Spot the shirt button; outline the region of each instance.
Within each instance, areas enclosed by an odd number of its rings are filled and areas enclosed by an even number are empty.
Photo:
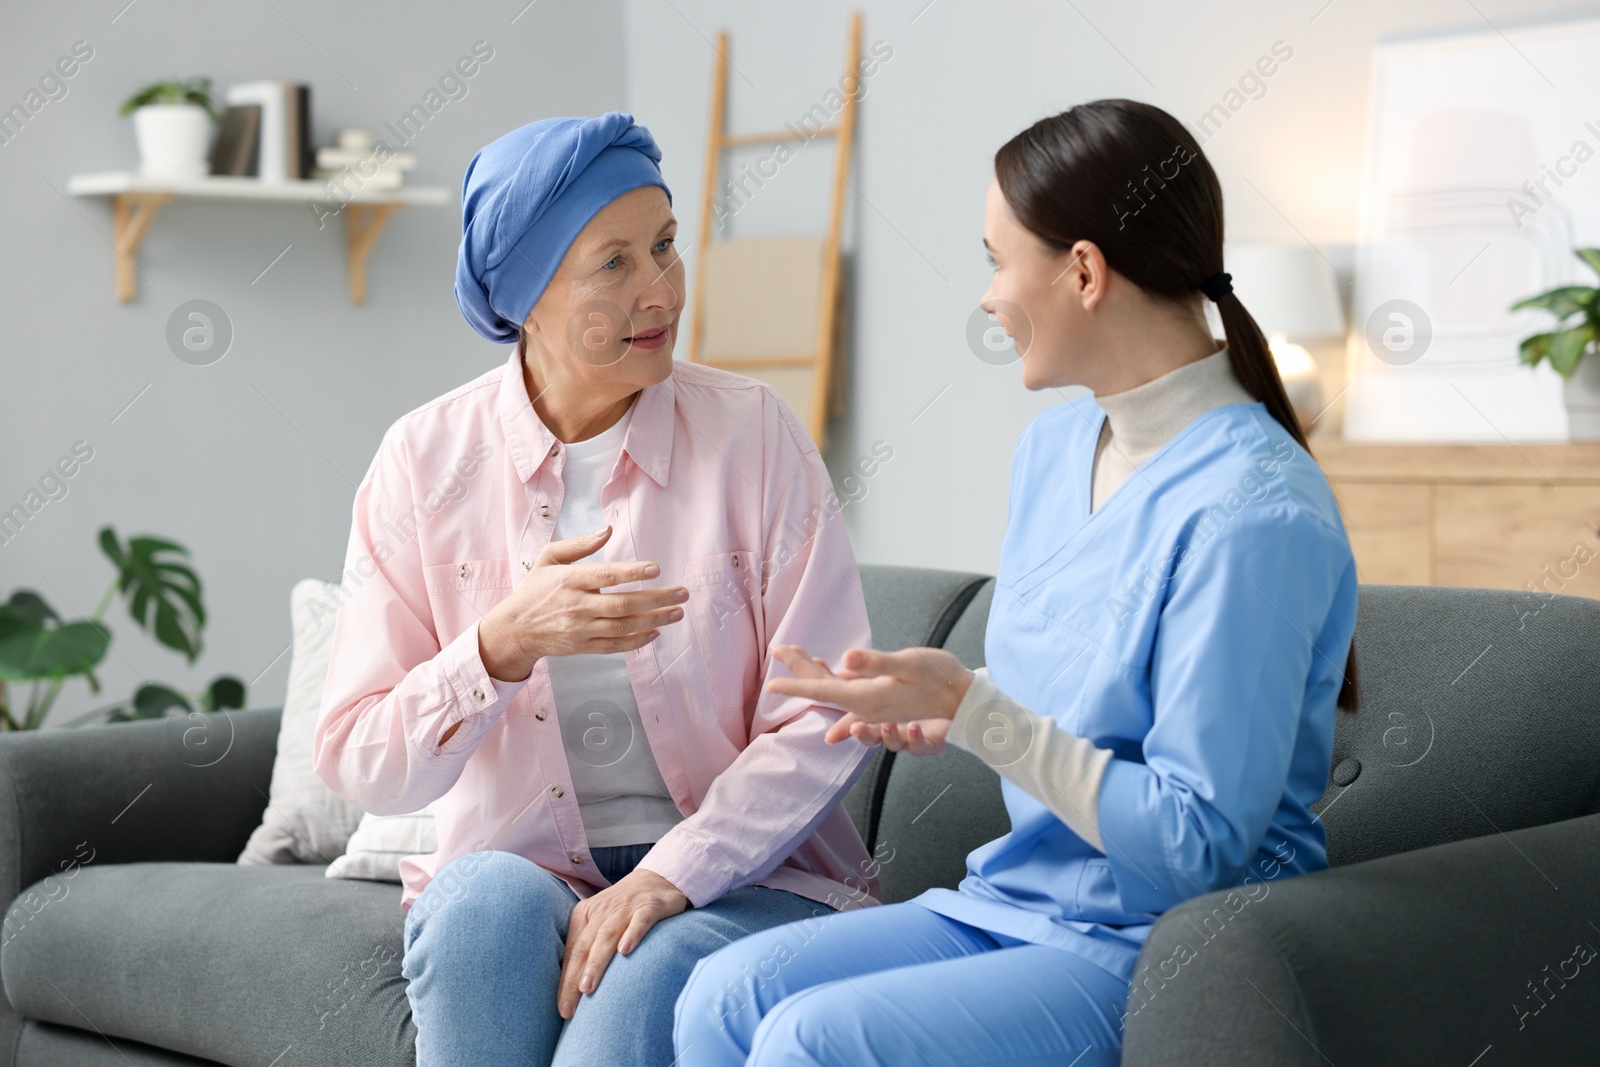
[[[550,512],[549,506],[546,504],[541,504],[538,509],[538,511],[541,517],[548,517]]]
[[[564,791],[560,785],[554,785],[549,789],[552,795],[559,798],[564,794]]]
[[[540,721],[544,721],[547,716],[546,709],[540,708],[535,713],[535,718]]]
[[[549,455],[553,457],[559,453],[560,447],[559,441],[558,443],[552,444]]]
[[[533,565],[531,560],[523,560],[522,564],[526,570],[531,570],[532,565]]]
[[[475,688],[473,692],[474,697],[480,700],[485,699],[485,695],[481,688]]]
[[[466,578],[469,574],[469,567],[465,564],[461,564],[458,570],[458,573],[461,578]]]
[[[732,557],[731,561],[733,566],[737,569],[740,565],[740,560],[739,555],[735,553]]]
[[[574,865],[583,863],[583,857],[577,853],[572,853],[569,858]]]

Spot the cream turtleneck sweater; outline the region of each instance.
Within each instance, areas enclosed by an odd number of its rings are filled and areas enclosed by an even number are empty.
[[[1212,408],[1230,403],[1255,401],[1233,373],[1226,346],[1207,356],[1181,366],[1133,388],[1110,394],[1096,394],[1095,401],[1107,414],[1097,446],[1094,467],[1091,510],[1096,510],[1136,469],[1197,416]]]
[[[973,723],[1007,722],[1018,735],[1032,739],[1020,760],[995,767],[996,772],[1034,797],[1097,850],[1106,851],[1098,829],[1097,798],[1111,751],[1060,729],[1056,721],[1015,702],[988,679],[986,668],[978,670],[947,731],[948,741],[995,764],[971,743],[983,735],[983,728]],[[1097,446],[1093,472],[1091,511],[1097,509],[1138,467],[1201,413],[1224,404],[1254,401],[1233,373],[1225,346],[1210,355],[1184,365],[1129,390],[1094,397],[1107,415]]]

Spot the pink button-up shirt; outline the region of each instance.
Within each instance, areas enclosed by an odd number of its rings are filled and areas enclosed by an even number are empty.
[[[806,431],[772,388],[754,379],[678,360],[669,379],[642,390],[601,502],[613,538],[590,559],[655,561],[662,571],[649,587],[687,586],[685,619],[662,626],[657,640],[622,655],[648,743],[683,820],[657,841],[638,865],[670,880],[697,907],[751,883],[847,908],[878,903],[876,869],[840,800],[863,768],[870,750],[853,741],[829,746],[822,738],[839,709],[762,691],[764,680],[784,667],[768,654],[773,643],[796,643],[831,662],[871,639],[859,577],[826,468]],[[565,449],[535,414],[515,350],[506,364],[405,415],[390,428],[357,492],[327,681],[313,745],[314,769],[332,789],[369,813],[399,814],[434,806],[440,849],[400,860],[405,909],[445,864],[473,850],[490,849],[520,853],[563,879],[582,898],[608,884],[589,855],[544,659],[524,684],[495,687],[478,652],[478,621],[522,580],[551,535],[562,504]],[[441,747],[438,739],[458,722],[460,729]]]

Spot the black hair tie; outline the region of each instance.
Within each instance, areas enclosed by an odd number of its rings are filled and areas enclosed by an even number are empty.
[[[1219,301],[1223,297],[1233,292],[1231,284],[1231,275],[1227,273],[1218,273],[1200,283],[1199,287],[1206,297],[1215,302]]]

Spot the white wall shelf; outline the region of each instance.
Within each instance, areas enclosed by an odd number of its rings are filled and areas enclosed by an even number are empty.
[[[112,198],[117,300],[131,302],[136,292],[135,262],[138,249],[153,218],[162,205],[180,197],[229,200],[335,204],[342,202],[346,226],[346,249],[350,302],[358,306],[366,300],[366,261],[391,214],[404,207],[414,205],[447,205],[454,202],[454,192],[446,186],[409,186],[394,190],[356,190],[345,196],[335,195],[326,180],[265,181],[248,177],[217,176],[177,181],[145,178],[130,172],[112,172],[71,176],[67,190],[72,196],[108,196]]]

